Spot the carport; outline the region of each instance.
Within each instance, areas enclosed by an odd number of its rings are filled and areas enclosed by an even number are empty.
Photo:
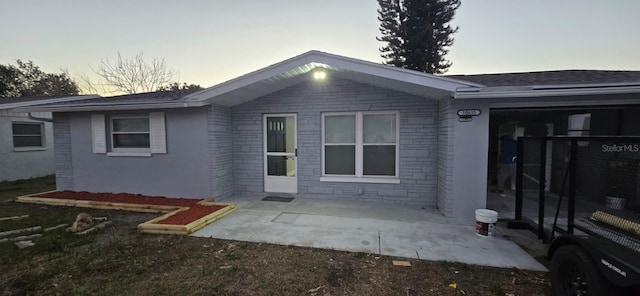
[[[570,106],[550,108],[503,108],[491,109],[489,127],[488,178],[488,190],[487,201],[488,207],[498,209],[502,218],[513,218],[513,198],[515,194],[515,190],[507,190],[505,196],[494,194],[497,183],[496,176],[498,169],[498,156],[500,152],[499,137],[506,134],[516,138],[524,136],[529,137],[536,137],[566,135],[571,136],[635,136],[640,135],[640,105],[604,105],[602,106]],[[563,183],[568,161],[568,147],[559,143],[553,144],[550,140],[546,145],[545,170],[544,174],[545,178],[544,191],[552,194],[559,194]],[[533,142],[527,142],[525,152],[523,166],[523,188],[526,194],[536,192],[540,186],[540,160],[539,151]],[[604,196],[604,188],[600,188],[595,184],[578,184],[587,187],[596,192],[591,199],[599,202],[595,196]],[[588,171],[592,165],[585,163],[581,166]],[[596,161],[585,158],[585,162]]]
[[[503,197],[494,193],[499,149],[498,137],[502,134],[509,134],[513,136],[536,136],[569,135],[573,136],[602,135],[612,136],[627,135],[638,135],[640,115],[640,72],[622,71],[568,70],[560,71],[450,76],[454,78],[485,85],[480,88],[459,88],[449,104],[450,112],[476,110],[479,115],[470,117],[457,116],[453,117],[452,157],[454,177],[451,181],[454,192],[451,199],[458,202],[467,201],[469,206],[465,214],[472,215],[472,207],[485,207],[497,209],[501,218],[513,219],[514,199],[512,190]],[[546,191],[558,191],[562,184],[564,168],[562,156],[564,148],[551,146],[545,160],[545,179],[551,181],[544,184]],[[540,159],[535,155],[526,155],[529,161],[524,164],[524,190],[539,187]]]

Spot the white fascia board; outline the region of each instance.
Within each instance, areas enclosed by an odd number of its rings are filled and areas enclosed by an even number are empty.
[[[99,98],[99,95],[83,95],[81,96],[74,96],[55,98],[39,100],[34,100],[0,105],[0,109],[11,109],[30,106],[46,104],[57,103],[72,101],[87,99]]]
[[[621,87],[625,87],[640,86],[640,82],[634,82],[630,83],[602,83],[582,84],[578,84],[556,85],[534,85],[531,87],[533,90],[552,89],[565,89],[572,88],[576,89],[583,88],[602,88]]]
[[[640,86],[615,86],[613,87],[577,88],[569,88],[561,89],[557,88],[545,89],[514,90],[508,91],[510,90],[493,91],[486,89],[482,91],[473,91],[459,90],[454,95],[454,99],[500,99],[517,98],[540,97],[574,96],[589,95],[625,94],[636,93],[640,93]]]
[[[498,108],[502,109],[509,108],[515,109],[516,108],[541,108],[564,107],[573,107],[577,106],[590,107],[601,107],[604,105],[612,106],[619,105],[639,104],[640,100],[626,99],[607,99],[606,101],[600,100],[572,100],[568,101],[564,100],[554,101],[535,101],[517,102],[504,100],[499,102],[493,102],[489,103],[489,108],[492,109]]]
[[[139,103],[129,104],[124,103],[116,104],[91,104],[67,106],[58,105],[56,106],[37,106],[18,108],[14,110],[17,112],[68,112],[91,111],[129,110],[156,109],[187,108],[185,107],[199,107],[208,105],[208,103],[202,102],[189,102],[182,101],[178,102],[170,102],[150,104]]]
[[[458,88],[465,87],[481,87],[481,85],[463,81],[396,67],[340,56],[317,51],[311,51],[241,76],[206,89],[186,96],[185,99],[197,101],[209,99],[234,90],[298,69],[302,70],[297,75],[309,72],[315,68],[319,67],[338,70],[344,70],[362,73],[424,86],[441,89],[453,92]]]

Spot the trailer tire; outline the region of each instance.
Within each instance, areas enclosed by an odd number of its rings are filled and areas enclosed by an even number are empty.
[[[557,249],[553,255],[551,267],[551,279],[554,295],[592,295],[596,296],[603,295],[608,295],[611,291],[611,285],[601,274],[598,268],[587,252],[581,247],[577,245],[565,245]]]

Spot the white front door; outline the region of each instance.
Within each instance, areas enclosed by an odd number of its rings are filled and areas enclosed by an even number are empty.
[[[297,193],[297,121],[296,114],[268,114],[264,116],[263,124],[264,134],[264,188],[265,192],[286,193]]]

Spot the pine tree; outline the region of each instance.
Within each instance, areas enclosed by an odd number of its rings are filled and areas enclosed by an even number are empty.
[[[381,56],[387,64],[429,73],[440,74],[446,72],[452,63],[444,58],[454,40],[452,36],[459,28],[450,26],[449,22],[454,18],[456,9],[460,6],[460,0],[378,0],[379,6],[378,12],[382,37],[377,37],[378,41],[386,42],[386,46],[380,48]]]

